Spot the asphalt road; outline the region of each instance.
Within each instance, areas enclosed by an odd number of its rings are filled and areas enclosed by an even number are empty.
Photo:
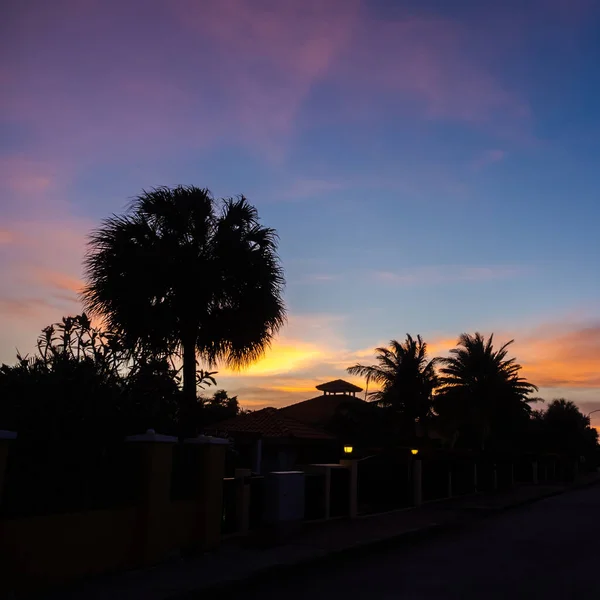
[[[313,569],[244,588],[242,597],[251,598],[289,600],[300,599],[315,600],[324,599],[333,600],[353,598],[413,600],[428,599],[478,599],[518,599],[537,600],[600,599],[600,485],[557,496],[486,519],[469,528],[398,548]]]

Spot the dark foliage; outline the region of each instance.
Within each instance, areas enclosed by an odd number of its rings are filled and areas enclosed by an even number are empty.
[[[346,370],[351,374],[365,377],[368,385],[374,382],[380,389],[370,393],[371,400],[387,410],[388,416],[398,424],[399,430],[405,434],[414,434],[416,422],[423,426],[432,413],[433,392],[437,384],[437,376],[435,370],[436,359],[427,360],[427,346],[420,336],[415,339],[408,333],[405,341],[390,340],[389,348],[381,347],[376,349],[376,365],[354,365]]]
[[[529,404],[533,400],[528,394],[538,389],[519,375],[521,367],[513,358],[508,358],[508,348],[512,341],[505,344],[496,350],[493,345],[493,334],[487,340],[480,334],[461,334],[457,347],[451,351],[451,357],[440,359],[440,387],[436,396],[435,409],[441,421],[461,435],[476,441],[483,450],[489,440],[512,439],[527,424],[531,410]]]

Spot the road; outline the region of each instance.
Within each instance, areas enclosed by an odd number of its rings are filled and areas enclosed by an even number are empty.
[[[307,600],[356,598],[409,600],[492,599],[563,600],[572,598],[596,600],[600,598],[600,485],[554,497],[480,521],[472,527],[399,548],[348,560],[342,563],[315,568],[266,583],[244,588],[243,596],[264,599]]]

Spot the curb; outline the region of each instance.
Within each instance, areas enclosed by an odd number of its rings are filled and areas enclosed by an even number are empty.
[[[507,511],[538,502],[543,500],[570,492],[572,492],[599,484],[600,484],[600,479],[596,479],[590,481],[571,484],[546,493],[541,495],[532,497],[502,506],[494,507],[474,507],[473,512],[476,512],[485,516]]]
[[[200,588],[183,592],[177,592],[164,600],[195,600],[202,594],[232,594],[242,591],[243,587],[259,585],[267,580],[284,577],[290,574],[347,559],[418,541],[454,530],[459,530],[486,518],[569,492],[599,484],[600,480],[577,484],[503,506],[473,510],[468,519],[455,519],[440,523],[433,523],[394,535],[367,541],[331,551],[317,552],[312,556],[288,563],[271,564],[248,575],[227,580]]]

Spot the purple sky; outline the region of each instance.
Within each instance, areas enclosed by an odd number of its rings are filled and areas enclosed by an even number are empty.
[[[3,9],[0,67],[0,361],[13,362],[15,349],[30,352],[41,327],[80,310],[77,300],[85,235],[103,217],[122,210],[129,198],[147,187],[182,183],[209,187],[218,197],[243,193],[258,207],[264,223],[279,230],[288,286],[289,324],[266,359],[241,375],[221,371],[217,382],[251,406],[280,405],[313,395],[316,383],[343,376],[346,365],[373,359],[373,347],[409,332],[430,341],[433,354],[447,352],[462,331],[495,332],[499,343],[515,337],[514,352],[545,399],[566,395],[587,409],[600,408],[599,159],[600,5],[593,0],[445,1],[325,0],[28,0],[8,0]]]

